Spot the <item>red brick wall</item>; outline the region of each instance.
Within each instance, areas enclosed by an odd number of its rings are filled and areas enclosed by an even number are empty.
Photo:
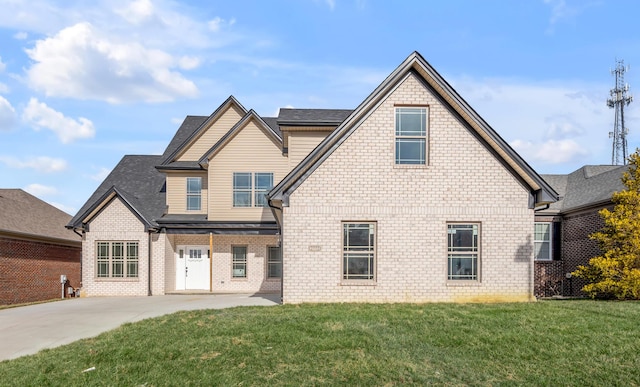
[[[61,292],[60,274],[66,274],[69,286],[80,287],[80,278],[81,246],[74,247],[0,237],[0,304],[4,305],[47,300],[61,297]]]

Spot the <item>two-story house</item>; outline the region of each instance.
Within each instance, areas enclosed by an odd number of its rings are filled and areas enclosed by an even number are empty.
[[[418,53],[411,54],[355,110],[281,109],[278,117],[265,119],[230,97],[208,117],[187,116],[162,156],[125,156],[67,226],[83,234],[83,295],[152,295],[183,291],[228,292],[281,292],[284,302],[364,301],[368,302],[421,301],[531,301],[534,287],[533,252],[534,209],[556,201],[557,193],[506,143]]]

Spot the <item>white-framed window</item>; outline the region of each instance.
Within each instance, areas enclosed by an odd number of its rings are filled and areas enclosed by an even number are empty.
[[[267,278],[278,279],[282,277],[282,252],[280,247],[274,246],[267,246]]]
[[[267,172],[258,172],[254,173],[248,172],[235,172],[233,175],[233,207],[264,207],[268,206],[265,195],[273,186],[273,173]]]
[[[427,107],[396,107],[395,112],[395,164],[422,165],[426,165],[427,141]]]
[[[232,278],[247,278],[247,246],[232,246]]]
[[[186,177],[187,189],[187,204],[186,209],[190,211],[195,210],[201,210],[201,203],[202,177]]]
[[[534,260],[552,260],[552,222],[535,222],[534,225]]]
[[[448,280],[469,280],[478,281],[480,231],[480,225],[477,223],[451,223],[447,225],[448,247]]]
[[[342,222],[343,234],[343,264],[343,280],[364,280],[371,281],[375,280],[376,248],[375,233],[376,235],[376,222]]]
[[[110,241],[98,241],[96,244],[96,277],[101,278],[138,278],[139,256],[139,249],[138,242]]]

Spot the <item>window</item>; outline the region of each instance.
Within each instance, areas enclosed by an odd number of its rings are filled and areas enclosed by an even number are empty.
[[[254,206],[259,207],[266,207],[268,203],[265,196],[270,189],[273,188],[273,173],[255,173],[255,181],[254,202]]]
[[[201,198],[202,178],[198,177],[187,177],[187,210],[201,210]]]
[[[247,246],[232,246],[232,278],[247,278],[246,268],[247,269]]]
[[[237,172],[233,174],[233,207],[267,207],[266,193],[273,187],[273,173],[254,173],[246,172],[239,173]]]
[[[375,280],[375,223],[343,223],[343,280]]]
[[[268,249],[267,266],[268,264],[267,273],[268,278],[282,278],[282,253],[280,247],[269,246]]]
[[[427,107],[396,107],[395,132],[395,164],[407,164],[426,165],[427,119]]]
[[[96,276],[100,278],[138,278],[138,260],[139,256],[138,247],[138,242],[97,242],[96,265]]]
[[[552,260],[552,238],[551,233],[552,227],[552,223],[543,223],[534,223],[534,260]]]
[[[478,280],[479,239],[479,224],[448,224],[448,280]]]

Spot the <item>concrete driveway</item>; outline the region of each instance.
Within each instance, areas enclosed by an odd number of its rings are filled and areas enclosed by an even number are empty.
[[[171,295],[144,297],[102,297],[74,298],[47,303],[0,310],[0,361],[33,354],[45,348],[51,348],[70,343],[77,340],[96,336],[101,333],[118,327],[123,324],[181,311],[203,309],[219,309],[238,306],[275,305],[279,303],[279,295],[272,294],[260,295],[203,295]]]

